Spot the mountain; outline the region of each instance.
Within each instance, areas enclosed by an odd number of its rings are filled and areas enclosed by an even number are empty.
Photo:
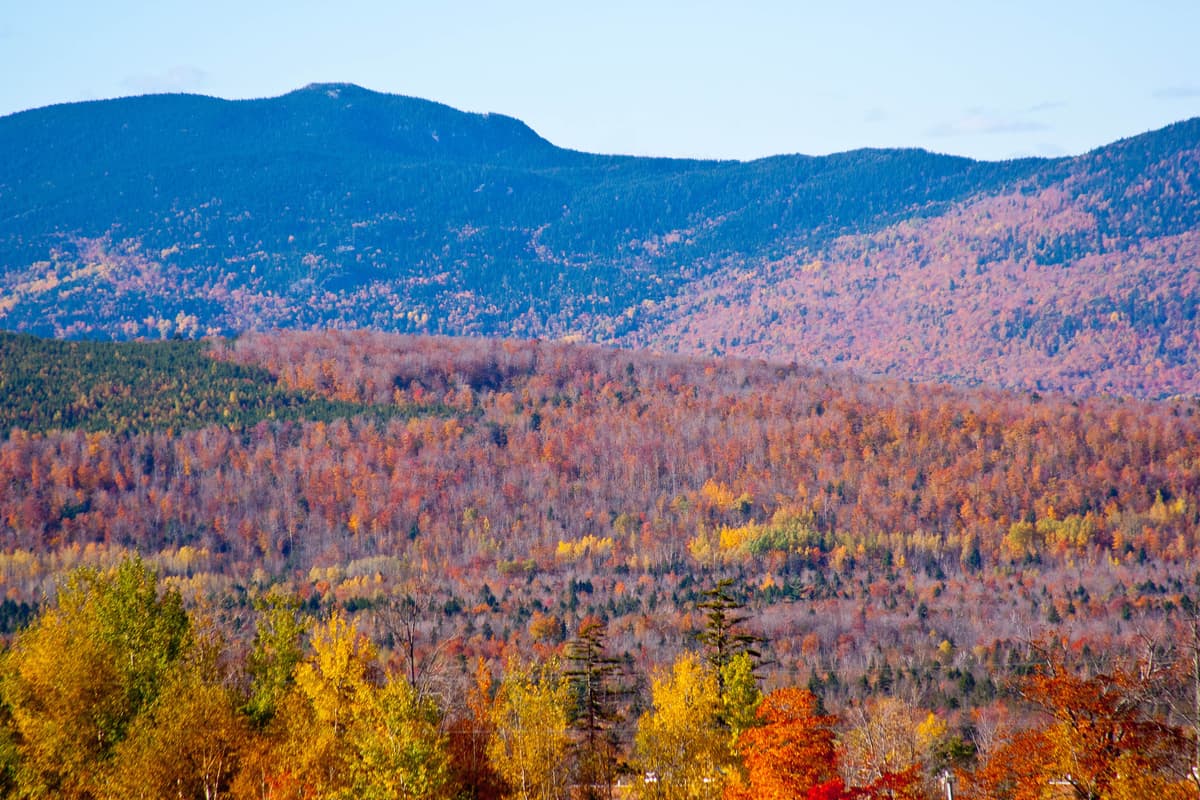
[[[187,95],[160,95],[47,107],[0,119],[0,328],[61,337],[116,338],[190,336],[265,328],[368,327],[391,331],[561,338],[851,365],[861,371],[918,378],[1151,396],[1200,392],[1196,328],[1197,120],[1122,142],[1079,158],[988,163],[912,150],[863,150],[818,158],[792,154],[747,163],[589,155],[558,148],[515,119],[495,114],[467,114],[436,103],[322,83],[273,99],[234,101]]]
[[[660,309],[625,343],[663,348],[798,360],[914,379],[1150,397],[1200,393],[1200,328],[1200,120],[1191,120],[1066,161],[1048,163],[1031,178],[1000,192],[983,192],[936,215],[887,225],[878,230],[841,236],[818,247],[802,246],[778,259],[729,266],[710,275]]]
[[[729,259],[774,250],[782,239],[814,240],[903,217],[1029,173],[1032,164],[990,165],[916,152],[860,152],[823,159],[789,156],[748,163],[596,156],[555,148],[512,118],[462,113],[423,100],[375,94],[353,86],[320,85],[270,100],[232,102],[192,96],[152,96],[39,109],[0,119],[0,148],[12,155],[0,169],[0,247],[7,327],[54,335],[145,335],[162,319],[193,315],[200,329],[337,324],[425,331],[603,336],[645,301],[661,301]]]

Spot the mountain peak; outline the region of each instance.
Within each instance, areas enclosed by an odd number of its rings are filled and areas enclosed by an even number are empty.
[[[278,98],[253,102],[271,107],[284,107],[311,132],[315,126],[328,126],[332,135],[346,135],[372,146],[383,146],[435,158],[491,158],[501,154],[518,162],[526,162],[530,159],[558,159],[564,152],[541,137],[523,122],[503,114],[467,112],[439,102],[416,97],[374,91],[352,83],[311,83]]]
[[[346,82],[313,82],[284,95],[284,97],[291,95],[322,95],[331,99],[343,99],[351,97],[363,97],[367,96],[382,97],[397,96],[368,89],[357,84]]]
[[[312,82],[296,91],[313,91],[338,92],[342,90],[352,90],[367,91],[359,85],[347,82]]]

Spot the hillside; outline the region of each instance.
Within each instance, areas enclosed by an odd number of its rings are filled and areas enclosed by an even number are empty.
[[[743,163],[591,155],[557,148],[515,119],[495,114],[469,114],[427,101],[328,83],[253,102],[165,94],[41,108],[0,120],[0,328],[72,338],[191,337],[271,328],[366,327],[387,331],[580,339],[674,350],[762,355],[911,378],[1153,396],[1197,392],[1196,273],[1198,121],[1183,123],[1072,159],[986,163],[910,150],[865,150],[824,157],[784,156]]]
[[[291,391],[281,388],[265,369],[211,360],[207,343],[188,341],[117,343],[49,340],[0,332],[0,432],[17,428],[29,433],[69,430],[117,434],[202,428],[214,425],[249,426],[257,423],[302,419],[327,421],[366,414],[385,419],[439,411],[433,406],[365,404],[330,399],[312,391]]]
[[[780,675],[840,675],[829,696],[849,697],[869,664],[933,661],[943,639],[959,648],[958,668],[1002,672],[1011,646],[1048,625],[1121,649],[1173,608],[1194,577],[1200,471],[1195,458],[1200,432],[1194,405],[1041,398],[856,378],[848,374],[757,362],[646,355],[557,343],[402,337],[358,332],[255,335],[216,348],[217,361],[182,345],[121,344],[94,348],[86,367],[59,343],[13,336],[6,359],[41,363],[21,384],[46,407],[73,407],[60,423],[31,434],[20,420],[0,446],[0,577],[12,602],[36,603],[62,569],[138,551],[174,576],[197,599],[244,604],[246,587],[286,584],[316,605],[368,610],[397,591],[417,592],[440,610],[435,624],[464,657],[496,655],[508,643],[559,635],[527,628],[540,618],[558,632],[594,613],[609,621],[613,641],[649,664],[670,660],[697,624],[692,610],[702,586],[730,576],[759,611],[755,624],[770,638]],[[102,403],[70,406],[82,391],[79,374],[92,375],[91,395],[102,399],[135,384],[154,413],[131,424]],[[911,689],[947,703],[944,685],[917,683]],[[178,382],[157,391],[170,355]],[[1144,617],[1141,628],[1126,626],[1121,614]]]
[[[876,785],[879,762],[932,798],[944,768],[978,797],[1009,797],[1015,767],[1035,789],[1095,752],[1103,778],[1137,759],[1135,796],[1191,797],[1146,792],[1146,775],[1182,788],[1194,751],[1192,658],[1200,504],[1200,422],[1195,401],[1147,402],[931,386],[782,363],[651,354],[556,342],[404,336],[356,331],[251,334],[234,341],[94,344],[2,335],[0,479],[0,632],[5,668],[0,788],[113,773],[125,781],[114,795],[178,793],[176,773],[231,785],[230,797],[261,797],[264,777],[301,795],[313,781],[386,779],[450,759],[456,780],[488,799],[484,769],[506,763],[488,738],[526,729],[541,742],[577,715],[583,639],[611,665],[614,715],[605,762],[630,777],[660,767],[645,755],[646,715],[663,709],[664,680],[693,664],[704,697],[722,695],[712,672],[714,590],[764,657],[756,675],[743,661],[743,698],[715,708],[756,707],[758,684],[821,708],[830,746],[816,754],[828,777],[840,761],[848,786]],[[574,682],[551,699],[561,717],[505,719],[493,709],[560,677]],[[1064,755],[1030,765],[1029,752],[1049,752],[1068,713],[1080,717],[1081,736],[1107,725],[1120,749],[1072,739]],[[864,756],[866,734],[917,743],[899,763]],[[684,690],[683,727],[731,742]],[[397,746],[397,730],[422,745],[397,765],[374,756]],[[351,754],[329,766],[301,758],[331,740]],[[345,736],[312,710],[320,707],[352,723]],[[737,748],[775,761],[769,739]],[[218,778],[194,752],[225,754]],[[832,798],[890,797],[887,791],[820,794]],[[567,768],[578,747],[542,759]],[[107,739],[93,730],[119,710]],[[680,761],[673,744],[661,769]]]
[[[688,351],[786,358],[920,380],[1139,396],[1200,393],[1198,314],[1200,310],[1200,121],[1194,120],[1059,164],[1013,190],[977,196],[935,216],[892,224],[874,232],[842,236],[820,247],[803,247],[765,264],[728,266],[677,297],[625,342]]]
[[[201,331],[321,324],[435,332],[603,337],[645,301],[658,301],[741,253],[770,251],[784,237],[807,241],[871,227],[1027,174],[1034,165],[986,165],[919,152],[867,151],[819,159],[793,155],[749,163],[687,161],[586,155],[554,148],[519,122],[502,116],[466,114],[427,101],[375,94],[352,86],[313,86],[273,100],[231,102],[192,96],[153,96],[40,109],[0,119],[0,148],[12,155],[0,168],[0,264],[4,266],[4,326],[41,334],[122,336]]]

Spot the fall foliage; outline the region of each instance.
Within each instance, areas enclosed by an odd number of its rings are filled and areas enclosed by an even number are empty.
[[[271,378],[262,395],[338,402],[339,417],[301,403],[295,417],[172,426],[170,412],[145,428],[83,418],[35,432],[14,426],[0,445],[0,632],[5,636],[0,779],[25,791],[87,798],[175,787],[233,797],[377,796],[476,797],[686,793],[711,797],[785,783],[766,761],[799,757],[787,742],[818,750],[832,730],[834,757],[797,769],[812,797],[937,796],[944,771],[964,796],[1023,797],[1079,759],[1070,776],[1095,796],[1186,793],[1195,716],[1187,713],[1186,643],[1194,601],[1200,430],[1193,404],[1028,396],[877,381],[786,365],[632,354],[566,344],[408,338],[365,333],[258,335],[210,346],[214,357]],[[1076,675],[1083,693],[1141,691],[1127,716],[1070,727],[1060,709],[1083,713],[1036,680]],[[1029,643],[1052,635],[1072,642],[1059,667]],[[1148,641],[1157,642],[1154,684],[1139,683]],[[212,718],[204,736],[187,736],[187,719]],[[808,691],[821,709],[781,694]]]
[[[773,691],[765,696],[757,711],[758,725],[747,729],[738,737],[737,750],[743,757],[746,779],[731,785],[726,793],[727,800],[749,800],[757,797],[766,800],[789,800],[793,798],[828,797],[842,787],[837,763],[835,718],[819,713],[817,697],[811,692],[794,686]]]

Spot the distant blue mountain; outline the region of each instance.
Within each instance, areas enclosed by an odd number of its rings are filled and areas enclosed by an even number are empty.
[[[250,327],[332,324],[457,333],[612,336],[645,301],[658,301],[733,259],[765,257],[786,247],[936,211],[956,199],[1033,175],[1044,162],[981,163],[914,150],[866,150],[820,158],[792,155],[741,163],[594,155],[557,148],[516,119],[496,114],[468,114],[425,100],[376,93],[351,85],[319,83],[271,100],[229,101],[190,95],[157,95],[56,106],[0,117],[0,285],[0,326],[51,335],[128,336],[152,333],[145,320],[195,316],[203,328],[231,332]],[[79,274],[89,259],[110,268]]]
[[[364,327],[401,332],[556,337],[833,363],[912,377],[1155,394],[1196,386],[1197,250],[1200,246],[1200,119],[1183,122],[1072,158],[983,162],[913,150],[861,150],[822,157],[783,155],[744,163],[588,154],[556,147],[513,117],[461,112],[442,104],[339,84],[318,84],[272,99],[230,101],[191,95],[157,95],[46,107],[0,119],[0,328],[61,337],[123,338],[228,334],[263,328]]]

